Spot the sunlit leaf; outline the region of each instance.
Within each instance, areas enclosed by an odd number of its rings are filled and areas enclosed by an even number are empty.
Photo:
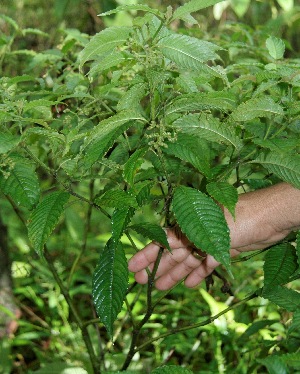
[[[101,321],[106,328],[110,337],[113,335],[113,324],[118,315],[121,310],[128,286],[128,270],[126,257],[122,245],[111,240],[109,240],[101,254],[97,265],[93,275],[92,290],[92,294],[97,313]]]
[[[178,186],[175,191],[172,204],[175,216],[180,227],[183,232],[196,247],[212,255],[216,260],[220,262],[229,270],[230,265],[230,258],[229,251],[230,245],[229,230],[222,211],[218,205],[208,196],[195,189],[183,186]]]
[[[271,97],[267,96],[262,96],[264,97],[259,97],[253,98],[241,104],[232,112],[231,117],[232,121],[248,121],[252,120],[256,118],[265,117],[269,117],[275,115],[283,115],[284,113],[282,107],[274,101]]]
[[[105,29],[93,36],[90,41],[80,53],[79,56],[80,65],[82,66],[86,61],[95,59],[114,50],[118,46],[124,44],[128,38],[131,31],[131,27],[121,27],[114,26]]]
[[[171,21],[175,20],[176,19],[181,19],[187,15],[191,13],[196,12],[203,9],[216,4],[224,0],[192,0],[187,2],[183,5],[179,7],[175,10],[171,19]]]
[[[172,61],[180,68],[192,70],[202,70],[204,62],[216,59],[220,57],[214,52],[221,48],[216,45],[206,41],[184,35],[178,34],[171,34],[160,39],[157,45],[164,55],[166,57]]]
[[[189,114],[181,117],[173,123],[174,127],[185,133],[192,134],[202,137],[206,140],[219,143],[223,143],[231,145],[239,149],[242,145],[241,141],[239,137],[235,135],[235,129],[229,125],[223,124],[216,118],[212,116],[206,115]]]
[[[275,59],[279,59],[283,58],[285,50],[285,45],[282,39],[272,36],[270,36],[266,41],[266,46],[270,55]]]
[[[120,12],[125,11],[133,11],[131,10],[138,11],[143,11],[149,13],[155,14],[157,16],[161,18],[163,18],[164,15],[158,10],[150,7],[146,5],[140,4],[130,4],[126,5],[123,5],[119,6],[116,8],[103,13],[100,13],[99,16],[106,16]]]

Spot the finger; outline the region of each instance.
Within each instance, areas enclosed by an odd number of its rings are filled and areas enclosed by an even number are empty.
[[[148,275],[146,271],[147,270],[142,270],[138,272],[135,275],[135,279],[137,283],[142,284],[146,284],[148,281]]]
[[[147,267],[156,260],[159,250],[160,246],[152,242],[146,246],[140,251],[133,256],[128,262],[128,269],[133,272],[138,272]]]
[[[201,261],[195,257],[189,252],[183,261],[179,262],[174,266],[169,269],[165,269],[164,273],[159,277],[155,284],[156,288],[160,290],[165,290],[169,289],[183,279],[189,274],[201,266]]]
[[[214,259],[211,255],[207,255],[207,256],[197,268],[190,272],[184,283],[186,287],[191,288],[192,288],[200,284],[206,277],[212,273],[214,269],[220,265],[220,263]]]

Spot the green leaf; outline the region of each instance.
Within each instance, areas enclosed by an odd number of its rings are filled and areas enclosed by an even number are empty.
[[[144,161],[143,157],[145,154],[147,150],[147,148],[141,148],[139,149],[138,149],[133,153],[125,164],[124,167],[123,175],[125,180],[129,185],[133,185],[134,181],[134,178],[137,171]]]
[[[152,371],[151,370],[151,374],[191,374],[194,373],[190,370],[186,368],[175,365],[166,365],[157,368]]]
[[[236,106],[236,97],[232,93],[220,91],[220,92],[213,91],[213,92],[202,93],[200,92],[182,95],[177,98],[171,102],[171,104],[167,107],[166,112],[167,115],[178,112],[199,111],[207,110],[209,109],[213,110],[214,109],[222,111],[229,111],[233,110]]]
[[[280,355],[280,359],[290,367],[296,369],[300,370],[300,353],[298,349],[298,352],[292,353],[288,353]]]
[[[274,303],[280,307],[285,309],[290,312],[296,312],[300,307],[300,293],[288,288],[280,286],[274,286],[276,287],[266,289],[263,296],[263,297],[269,300]]]
[[[111,240],[109,240],[101,254],[97,265],[93,275],[92,288],[92,294],[97,313],[101,321],[105,326],[111,338],[113,334],[113,324],[122,307],[125,297],[128,285],[128,270],[126,257],[122,245]]]
[[[284,113],[282,107],[278,104],[269,96],[265,96],[263,97],[259,97],[251,99],[246,102],[239,105],[232,113],[230,117],[232,121],[249,121],[261,117],[269,117],[275,115],[283,115]]]
[[[229,253],[230,245],[229,230],[223,213],[219,206],[208,196],[195,189],[183,186],[179,186],[175,190],[172,204],[174,213],[181,229],[190,241],[194,243],[196,247],[212,255],[215,259],[221,263],[229,270],[230,264],[230,257]]]
[[[239,343],[245,343],[248,341],[249,337],[256,333],[262,329],[272,325],[279,322],[279,320],[270,320],[266,319],[268,320],[261,320],[253,322],[246,330],[238,339]]]
[[[81,66],[83,66],[85,62],[91,60],[96,59],[102,56],[106,55],[111,52],[117,47],[125,43],[129,36],[132,28],[123,26],[121,27],[114,26],[103,30],[92,37],[90,41],[80,53],[78,58]]]
[[[14,166],[6,171],[3,170],[0,174],[0,187],[4,194],[9,195],[16,204],[31,209],[38,203],[40,196],[40,192],[39,181],[33,166],[25,159],[18,157],[13,157],[9,158],[13,165]]]
[[[281,59],[283,58],[285,50],[285,44],[282,39],[272,36],[270,36],[266,41],[266,46],[270,55],[276,60]]]
[[[8,152],[17,145],[20,140],[20,138],[12,135],[13,134],[7,133],[5,133],[1,131],[0,134],[0,154],[3,154]]]
[[[167,238],[165,231],[163,230],[161,226],[151,223],[145,222],[141,222],[141,223],[134,225],[130,226],[129,228],[135,231],[143,236],[148,238],[153,241],[155,241],[162,245],[165,249],[166,248],[170,251],[171,251]]]
[[[238,149],[242,148],[242,144],[239,137],[235,135],[235,129],[229,125],[221,123],[218,119],[213,117],[213,116],[202,114],[200,116],[196,114],[190,114],[180,118],[173,123],[174,127],[175,127],[186,133],[199,136],[209,141],[231,145]]]
[[[112,10],[102,13],[101,13],[97,16],[106,16],[117,13],[123,11],[133,11],[131,10],[138,11],[143,11],[149,13],[151,13],[163,19],[164,18],[164,14],[159,11],[160,10],[154,9],[146,5],[139,4],[133,5],[135,4],[130,4],[128,5],[122,5]]]
[[[298,334],[300,330],[300,310],[298,310],[294,313],[292,322],[288,329],[288,334],[289,336],[294,333],[298,335]]]
[[[191,13],[196,12],[203,9],[216,4],[224,0],[192,0],[187,2],[183,5],[179,7],[175,10],[171,19],[171,21],[175,20],[176,19],[183,19],[183,18]]]
[[[133,207],[137,208],[138,206],[137,202],[134,196],[131,195],[125,191],[118,189],[116,190],[109,190],[99,197],[95,199],[95,201],[99,206],[103,206],[114,207],[120,209],[121,209],[125,207]]]
[[[288,243],[281,243],[269,249],[265,257],[264,268],[264,285],[263,294],[274,287],[278,285],[284,285],[289,281],[289,277],[295,272],[297,266],[296,261],[295,250],[293,246]]]
[[[200,137],[194,136],[187,134],[181,133],[177,133],[177,142],[171,142],[167,143],[167,148],[163,149],[163,152],[170,155],[173,155],[181,160],[189,163],[199,171],[205,176],[209,178],[211,177],[211,172],[206,146],[201,141]]]
[[[118,103],[117,108],[118,111],[127,110],[137,110],[140,106],[140,102],[142,98],[146,95],[147,84],[145,83],[139,83],[135,85],[134,85],[127,91],[125,93]]]
[[[297,235],[296,248],[297,260],[299,271],[300,274],[300,231],[298,231]]]
[[[111,220],[112,230],[111,228],[112,234],[112,240],[116,243],[119,241],[124,231],[130,222],[130,221],[134,214],[134,208],[130,208],[126,207],[128,208],[115,209],[112,215]]]
[[[41,201],[33,211],[30,218],[28,226],[28,232],[29,238],[36,252],[40,255],[42,255],[44,245],[54,229],[55,228],[64,209],[64,205],[65,205],[69,198],[69,194],[65,192],[60,191],[56,191],[49,194]]]
[[[114,51],[107,55],[106,55],[98,60],[96,62],[90,70],[88,74],[92,76],[99,74],[100,74],[105,71],[125,62],[126,62],[127,65],[132,60],[134,60],[134,56],[129,53],[130,52],[120,51]]]
[[[277,176],[282,180],[288,183],[293,184],[296,188],[300,188],[300,156],[292,154],[290,155],[273,152],[266,155],[261,154],[257,159],[256,158],[253,162],[261,164],[264,167],[271,173],[273,173]]]
[[[233,217],[235,216],[235,207],[238,200],[238,194],[237,190],[233,186],[226,182],[212,182],[208,184],[207,184],[206,188],[211,197],[218,201],[221,204],[229,210]]]
[[[96,161],[104,156],[104,155],[114,143],[116,139],[121,133],[127,129],[132,125],[131,121],[135,121],[135,127],[141,121],[146,121],[140,114],[133,111],[123,111],[115,115],[104,120],[97,125],[87,137],[82,147],[81,152],[84,153],[83,161],[87,167],[93,165]]]
[[[265,366],[266,366],[267,369],[269,374],[288,374],[288,369],[286,365],[280,358],[280,356],[276,355],[272,355],[263,359],[259,359],[256,361],[260,363]]]
[[[158,41],[157,46],[160,49],[164,56],[174,62],[178,67],[182,69],[195,70],[203,70],[203,63],[210,60],[214,60],[220,57],[214,52],[221,48],[212,43],[195,38],[184,35],[175,34],[171,34],[165,37],[164,37]]]
[[[143,206],[145,204],[149,202],[151,196],[150,193],[151,188],[154,184],[153,180],[151,181],[145,180],[147,181],[141,181],[134,184],[129,191],[130,193],[131,194],[135,196],[139,206]]]

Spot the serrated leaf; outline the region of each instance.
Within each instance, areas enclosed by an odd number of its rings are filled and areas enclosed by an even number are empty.
[[[107,330],[110,337],[113,335],[113,324],[121,310],[128,286],[128,270],[126,257],[122,245],[111,240],[109,240],[101,254],[97,265],[93,275],[92,288],[92,294],[97,314]]]
[[[181,160],[189,163],[192,165],[205,176],[209,178],[211,177],[211,171],[209,161],[206,150],[197,137],[187,134],[179,133],[177,136],[177,141],[173,142],[167,143],[168,146],[162,151],[167,154],[173,155]]]
[[[296,312],[300,307],[300,293],[288,288],[280,286],[274,286],[276,287],[266,289],[263,296],[263,297],[269,300],[274,303],[280,307],[285,309],[290,312]]]
[[[165,17],[164,16],[164,14],[159,11],[160,10],[154,9],[146,5],[139,4],[133,5],[135,4],[130,4],[128,5],[122,5],[112,10],[102,13],[101,13],[97,16],[106,16],[117,13],[123,11],[133,11],[131,10],[139,11],[143,11],[149,13],[151,13],[161,18]]]
[[[288,183],[293,184],[296,188],[300,188],[300,159],[299,155],[294,155],[284,154],[273,152],[266,155],[261,154],[258,158],[253,161],[253,162],[261,164],[264,167],[271,173],[273,173],[277,176],[282,180]]]
[[[280,359],[290,367],[296,369],[300,369],[300,353],[298,349],[298,352],[290,353],[288,353],[280,355]]]
[[[84,153],[83,160],[86,166],[92,166],[96,161],[104,156],[104,155],[114,143],[117,137],[124,131],[131,126],[131,121],[135,121],[135,126],[145,120],[140,114],[133,111],[123,111],[109,118],[104,120],[97,125],[87,137],[83,146],[82,147],[81,152]]]
[[[134,178],[138,168],[141,166],[144,161],[143,157],[145,154],[147,150],[147,148],[140,148],[133,153],[125,164],[123,172],[123,176],[125,180],[129,185],[133,185],[134,181]]]
[[[35,171],[33,167],[27,160],[17,157],[18,158],[12,157],[11,160],[14,164],[13,168],[9,170],[4,174],[0,172],[0,187],[4,194],[9,195],[12,199],[17,205],[23,206],[31,210],[39,201],[40,193],[39,181]]]
[[[238,194],[237,190],[233,186],[226,182],[212,182],[208,184],[207,184],[206,188],[209,195],[229,210],[233,217],[235,216],[235,207],[237,203],[238,199]]]
[[[55,228],[64,209],[64,206],[67,202],[69,198],[69,194],[65,192],[60,191],[56,191],[47,195],[37,206],[33,211],[30,217],[28,228],[28,232],[29,238],[36,252],[40,255],[42,255],[44,245]]]
[[[32,109],[39,108],[43,107],[50,108],[55,105],[59,103],[58,101],[52,101],[44,99],[36,99],[38,100],[33,100],[25,103],[24,107],[23,108],[24,112],[25,112]]]
[[[203,70],[203,63],[210,60],[215,60],[220,57],[214,52],[221,48],[216,45],[206,41],[200,40],[196,38],[178,34],[171,34],[167,36],[160,39],[157,44],[158,49],[160,49],[164,56],[174,62],[179,68],[191,70]]]
[[[147,84],[145,83],[139,83],[135,85],[134,85],[127,91],[124,94],[120,100],[117,106],[117,110],[120,111],[133,109],[131,110],[137,109],[139,108],[141,99],[146,95]]]
[[[174,113],[179,112],[200,111],[209,109],[213,110],[214,109],[224,111],[229,111],[233,110],[236,106],[236,100],[235,95],[228,92],[224,92],[214,92],[202,93],[200,92],[182,95],[172,101],[170,105],[166,109],[166,114],[168,115]]]
[[[0,154],[3,154],[8,152],[17,145],[20,140],[20,138],[12,135],[13,134],[2,132],[0,132]]]
[[[281,106],[275,102],[272,98],[268,96],[260,97],[253,98],[239,105],[232,113],[230,117],[232,121],[248,121],[252,120],[256,118],[265,117],[269,117],[275,115],[283,115],[284,112]]]
[[[122,27],[114,26],[105,29],[93,36],[89,42],[81,52],[80,51],[79,58],[80,66],[83,66],[86,61],[92,60],[108,53],[112,51],[117,47],[125,43],[129,36],[132,28],[123,26]]]
[[[283,58],[285,50],[285,44],[282,39],[272,36],[270,36],[266,41],[266,46],[270,55],[276,60],[281,59]]]
[[[293,151],[297,149],[300,145],[300,138],[283,138],[281,139],[275,138],[273,139],[253,139],[253,142],[257,145],[264,148],[268,148],[270,151],[275,152],[283,153]]]
[[[221,123],[218,119],[208,115],[202,114],[200,116],[196,114],[190,114],[180,118],[173,123],[174,127],[185,133],[192,134],[199,136],[209,141],[228,144],[233,146],[238,149],[242,148],[242,144],[240,138],[235,135],[235,129],[229,125]]]
[[[190,370],[186,368],[175,365],[166,365],[157,368],[152,371],[151,370],[151,374],[191,374],[194,373]]]
[[[171,19],[171,21],[175,20],[176,19],[181,19],[187,15],[194,12],[204,9],[208,7],[216,4],[224,0],[192,0],[179,7],[175,10]]]
[[[111,228],[112,234],[112,240],[116,243],[119,241],[124,231],[130,222],[131,218],[133,217],[135,209],[131,208],[126,207],[128,208],[115,209],[112,215],[111,220],[112,230]]]
[[[152,223],[144,222],[138,223],[140,224],[130,226],[130,228],[143,236],[150,239],[150,240],[155,241],[162,245],[163,247],[169,249],[167,250],[171,251],[167,238],[165,231],[163,230],[161,226]]]
[[[212,255],[215,259],[221,263],[229,270],[230,266],[230,257],[229,253],[230,245],[229,230],[222,211],[218,205],[208,196],[195,189],[183,186],[178,186],[175,191],[172,203],[174,213],[181,230],[196,247]]]
[[[121,209],[125,207],[133,207],[137,208],[138,206],[137,202],[134,196],[131,195],[125,191],[117,189],[118,190],[109,190],[96,199],[95,200],[96,203],[101,206],[106,206]]]
[[[130,52],[120,51],[114,51],[107,55],[106,55],[102,58],[95,62],[95,63],[90,70],[88,74],[89,75],[93,76],[97,74],[100,74],[106,70],[111,69],[111,68],[123,63],[126,61],[126,64],[128,64],[130,60],[134,60],[134,56],[129,53]]]
[[[139,206],[141,207],[142,206],[148,202],[149,202],[151,186],[152,187],[154,183],[155,182],[151,181],[150,182],[146,180],[147,181],[141,181],[134,184],[129,191],[131,194],[135,196]]]
[[[269,249],[265,257],[264,267],[264,285],[263,294],[272,288],[278,285],[284,285],[289,281],[289,277],[295,272],[297,266],[296,261],[295,251],[294,247],[287,243],[281,243]]]
[[[33,128],[31,128],[27,129],[22,138],[23,139],[27,137],[29,135],[34,134],[39,136],[43,136],[49,139],[57,140],[60,143],[64,143],[65,141],[65,137],[64,135],[52,130],[53,129],[45,129],[37,127]]]

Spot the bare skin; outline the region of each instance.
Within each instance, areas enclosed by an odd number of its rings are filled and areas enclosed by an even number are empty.
[[[236,208],[235,221],[228,211],[224,208],[224,215],[230,230],[231,246],[230,253],[232,257],[238,256],[240,253],[265,248],[283,239],[292,231],[300,228],[300,190],[286,183],[280,183],[274,186],[240,195]],[[173,231],[168,228],[167,235],[172,252],[164,251],[156,275],[156,288],[160,290],[167,290],[183,279],[186,286],[191,288],[200,284],[220,264],[209,254],[202,262],[191,253],[191,244],[187,238],[178,239]],[[143,284],[147,283],[148,277],[146,268],[152,269],[159,250],[159,245],[152,242],[132,257],[129,262],[129,270],[135,273],[135,278],[138,283]]]

